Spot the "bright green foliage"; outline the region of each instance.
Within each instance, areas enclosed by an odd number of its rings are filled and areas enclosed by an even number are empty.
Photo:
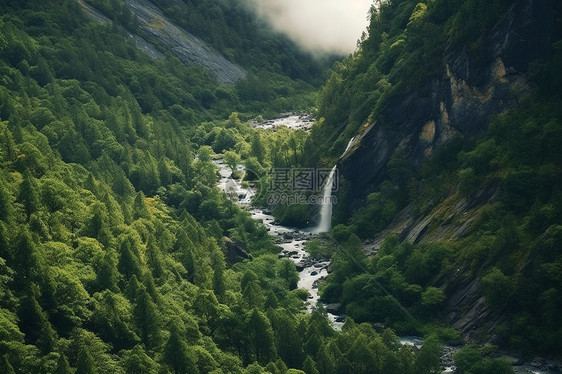
[[[462,373],[480,374],[493,373],[507,374],[514,373],[513,369],[507,360],[494,360],[488,357],[485,357],[479,348],[473,345],[468,345],[455,353],[454,358],[457,369]]]
[[[232,151],[226,151],[223,155],[224,162],[231,168],[232,172],[236,171],[237,166],[240,161],[240,158],[238,154]]]
[[[454,354],[455,365],[461,373],[469,370],[474,364],[482,359],[482,356],[477,346],[472,345],[467,345],[469,346],[464,347],[460,350]]]
[[[425,340],[423,344],[419,354],[416,358],[415,363],[415,372],[418,373],[425,374],[434,373],[436,368],[440,365],[440,356],[442,347],[437,338],[431,335],[429,338]]]
[[[151,374],[157,372],[158,368],[158,364],[146,354],[144,350],[140,345],[136,345],[132,350],[125,353],[124,362],[126,372],[128,373]]]
[[[247,352],[251,361],[255,360],[261,364],[265,364],[274,358],[276,354],[276,350],[274,342],[274,334],[270,322],[265,314],[264,314],[254,307],[250,312],[246,322],[247,330]]]
[[[513,291],[513,287],[510,280],[500,269],[494,267],[490,269],[487,275],[480,279],[480,283],[483,290],[486,295],[487,299],[490,304],[498,306],[504,305],[506,301],[508,301]]]
[[[279,268],[278,273],[279,277],[285,280],[287,287],[292,290],[296,288],[299,278],[298,274],[295,267],[294,262],[288,259],[285,259],[280,262],[278,266]]]
[[[39,197],[37,189],[38,189],[35,179],[29,170],[26,171],[23,176],[23,181],[20,187],[20,191],[18,196],[18,200],[23,204],[26,215],[29,220],[31,214],[38,210],[39,206]]]
[[[159,342],[161,333],[161,326],[160,315],[158,312],[156,305],[146,290],[144,286],[140,286],[135,297],[135,304],[133,308],[133,317],[138,333],[138,335],[143,343],[150,348],[157,346]]]
[[[291,315],[288,314],[286,310],[279,308],[275,309],[269,309],[267,315],[273,329],[275,336],[275,344],[280,358],[290,367],[300,367],[303,363],[304,356],[302,336],[299,330],[299,326]]]
[[[13,264],[9,264],[11,268],[15,271],[14,280],[14,287],[18,290],[23,290],[31,285],[31,281],[36,278],[39,265],[35,245],[28,231],[23,231],[15,238],[12,246],[13,260]]]
[[[428,287],[421,295],[422,305],[427,306],[431,308],[435,308],[439,306],[445,299],[445,294],[441,289],[434,287]]]
[[[297,279],[293,263],[276,260],[277,248],[265,228],[218,191],[214,154],[223,152],[233,166],[239,154],[258,181],[270,167],[303,166],[319,149],[332,143],[318,134],[335,126],[331,113],[344,121],[350,115],[347,133],[360,124],[358,119],[378,110],[365,106],[359,111],[347,110],[370,95],[386,95],[401,83],[388,74],[408,50],[439,29],[422,25],[434,10],[406,2],[399,12],[386,3],[380,11],[386,15],[372,18],[373,30],[390,32],[389,19],[396,15],[411,31],[383,42],[383,32],[364,40],[365,54],[372,56],[379,46],[390,52],[372,68],[346,61],[336,64],[319,103],[321,114],[327,118],[310,137],[302,131],[257,132],[244,122],[250,117],[312,106],[314,83],[322,77],[315,62],[294,49],[282,38],[254,27],[255,19],[236,5],[213,1],[170,2],[155,1],[165,13],[214,45],[229,58],[254,69],[235,86],[220,86],[202,67],[184,65],[173,57],[153,60],[135,46],[126,32],[141,33],[124,1],[89,1],[116,23],[99,25],[85,17],[78,2],[70,0],[51,2],[32,0],[0,4],[0,225],[0,351],[2,372],[30,373],[181,373],[252,372],[300,370],[323,373],[379,371],[413,373],[414,363],[424,370],[432,365],[433,351],[416,353],[393,346],[392,337],[379,336],[370,326],[350,323],[342,333],[333,331],[321,311],[305,314],[301,293],[292,291]],[[382,315],[399,315],[395,303],[374,286],[362,267],[376,272],[376,280],[408,302],[409,309],[437,305],[441,295],[422,296],[440,265],[451,257],[447,246],[390,245],[383,261],[371,261],[365,257],[355,228],[343,232],[345,252],[334,256],[334,282],[323,290],[334,298],[345,297],[350,313],[370,318],[371,310]],[[535,207],[529,225],[536,232],[550,231],[538,245],[545,249],[541,272],[536,275],[542,288],[540,315],[551,316],[559,309],[556,239],[562,231],[555,227],[558,206],[553,203]],[[372,196],[356,227],[385,213],[376,224],[381,227],[404,200],[413,174],[399,151],[388,165],[393,172],[386,187]],[[521,212],[525,205],[517,203],[517,196],[533,203],[524,181],[532,165],[513,166],[502,193],[506,204]],[[465,169],[473,167],[478,177],[489,171],[474,168],[483,158],[495,159],[504,145],[499,137],[494,143],[479,145],[459,158]],[[244,242],[254,259],[227,266],[224,258],[224,236]],[[347,90],[346,77],[363,69],[369,94]],[[302,206],[277,212],[288,221],[306,222],[309,212]],[[549,149],[556,150],[557,127],[554,119],[541,130],[541,138],[553,139]],[[513,244],[507,220],[496,244],[501,251]],[[550,185],[557,169],[553,164],[536,172]],[[442,44],[438,44],[422,60],[432,60]],[[334,151],[345,145],[343,137],[334,142]],[[433,75],[430,63],[418,74]],[[368,295],[361,304],[356,301],[364,290]],[[498,267],[505,276],[511,276],[510,268]],[[484,370],[497,365],[483,360]],[[482,274],[484,282],[496,279]],[[340,100],[343,108],[331,105]]]
[[[11,204],[10,197],[7,192],[3,187],[0,187],[0,220],[7,220],[11,214]]]
[[[115,294],[107,289],[102,292],[94,295],[96,301],[94,312],[92,318],[92,322],[99,334],[104,340],[112,343],[115,349],[129,349],[139,341],[139,338],[131,328],[132,314],[132,309],[131,305],[124,297],[119,294]]]

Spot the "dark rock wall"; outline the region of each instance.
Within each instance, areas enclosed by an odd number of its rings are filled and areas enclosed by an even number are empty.
[[[357,137],[354,147],[340,159],[341,175],[351,184],[351,211],[362,205],[364,198],[386,179],[386,165],[396,147],[405,149],[414,167],[419,168],[423,162],[438,147],[454,137],[473,137],[485,131],[491,117],[513,107],[532,90],[532,85],[526,75],[529,63],[536,59],[547,57],[552,47],[556,19],[551,12],[554,8],[552,1],[537,1],[529,0],[517,2],[510,7],[505,16],[480,42],[480,48],[475,52],[470,52],[465,48],[447,50],[441,62],[442,74],[438,79],[431,79],[416,89],[409,89],[389,99],[377,120],[362,134]]]
[[[340,175],[349,183],[349,214],[362,205],[368,193],[376,191],[380,183],[387,179],[386,164],[397,147],[403,148],[409,156],[412,165],[416,170],[439,147],[454,137],[473,138],[485,132],[491,117],[512,108],[532,91],[533,85],[527,74],[530,61],[550,57],[553,42],[558,40],[555,9],[560,9],[560,5],[553,1],[528,0],[515,2],[508,10],[503,18],[481,41],[477,54],[464,48],[447,50],[442,60],[442,75],[437,79],[429,80],[418,89],[406,90],[388,101],[378,119],[357,136],[349,150],[340,160]],[[491,184],[467,199],[461,200],[445,214],[436,210],[425,216],[416,216],[410,204],[397,214],[393,222],[372,241],[374,250],[379,248],[384,236],[390,232],[396,232],[402,240],[414,242],[461,238],[476,217],[472,214],[479,206],[490,203],[495,199],[499,185]],[[463,278],[464,271],[459,270],[438,280],[435,285],[446,290],[449,299],[444,311],[447,322],[459,329],[468,341],[494,338],[493,331],[502,320],[504,314],[488,310],[476,279]]]

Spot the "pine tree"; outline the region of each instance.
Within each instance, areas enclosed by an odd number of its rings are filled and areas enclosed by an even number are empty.
[[[382,369],[382,372],[386,374],[400,374],[404,373],[399,360],[398,355],[393,352],[388,352],[384,357]]]
[[[303,364],[303,371],[307,373],[305,374],[320,374],[319,370],[317,368],[316,362],[309,356],[308,355]]]
[[[147,263],[151,271],[154,278],[160,278],[163,274],[162,255],[159,248],[155,243],[155,240],[153,236],[151,236],[147,243],[146,256]]]
[[[95,195],[97,195],[99,192],[96,180],[94,177],[95,176],[91,173],[89,173],[84,183],[84,188],[88,190],[94,194]]]
[[[117,255],[114,250],[110,248],[107,250],[102,259],[96,275],[96,287],[99,292],[105,289],[108,289],[114,292],[118,292],[119,289],[117,285],[119,278],[119,273],[117,269]]]
[[[35,245],[28,231],[24,230],[18,234],[14,241],[13,250],[12,250],[14,262],[13,264],[9,264],[15,272],[14,279],[14,288],[17,290],[23,290],[27,288],[35,277],[35,276],[39,271],[39,264],[35,248]]]
[[[83,348],[80,352],[77,362],[77,368],[75,374],[98,374],[94,364],[94,361],[91,355],[87,350]]]
[[[213,278],[212,280],[214,293],[220,301],[224,297],[226,289],[224,273],[226,267],[223,253],[220,250],[217,245],[213,241],[212,245],[211,260],[211,266],[213,269]]]
[[[111,186],[113,191],[118,195],[124,198],[127,198],[135,193],[135,190],[131,183],[127,177],[121,169],[118,169],[114,175]]]
[[[330,353],[328,349],[326,344],[323,344],[319,350],[316,357],[317,367],[318,371],[323,374],[335,374],[335,367],[336,365],[334,359]]]
[[[70,367],[67,359],[65,355],[64,354],[60,354],[54,374],[72,374],[72,371]]]
[[[128,281],[134,274],[140,280],[142,273],[140,262],[136,255],[133,252],[133,243],[132,239],[127,238],[122,242],[120,249],[120,255],[118,264],[118,268],[119,272],[123,275],[125,281]]]
[[[52,327],[49,321],[44,320],[39,335],[39,337],[36,343],[37,346],[40,350],[43,355],[50,353],[55,351],[55,347],[57,342],[57,336],[56,332]]]
[[[6,162],[10,163],[16,160],[17,154],[17,148],[12,134],[8,128],[4,127],[2,132],[0,146],[1,153],[0,156],[0,160],[6,161]]]
[[[133,349],[128,353],[124,359],[124,366],[127,373],[142,374],[150,374],[158,372],[158,364],[151,358],[147,355],[141,345],[135,345]]]
[[[287,287],[291,290],[296,289],[299,277],[294,264],[292,260],[287,259],[283,259],[279,264],[278,276],[285,280]]]
[[[279,307],[279,301],[274,291],[270,289],[268,292],[264,306],[264,309],[267,310],[271,308],[271,309],[275,309]]]
[[[144,287],[145,287],[147,292],[156,304],[160,304],[160,295],[156,287],[156,285],[153,278],[151,273],[146,272],[144,275],[144,278],[142,283]]]
[[[167,163],[166,158],[162,157],[160,157],[158,163],[158,173],[159,171],[161,185],[166,187],[170,185],[172,182],[172,176],[168,167]]]
[[[0,222],[0,257],[4,259],[9,264],[13,264],[14,261],[12,249],[10,248],[9,243],[8,233],[5,226],[4,222]]]
[[[259,135],[256,131],[252,140],[251,147],[252,155],[255,156],[258,161],[262,164],[263,164],[266,155],[266,151],[261,139]]]
[[[44,313],[35,296],[30,293],[21,301],[18,313],[21,331],[25,334],[25,339],[28,344],[36,344],[41,335],[41,330],[48,322]]]
[[[264,298],[263,291],[258,282],[249,282],[243,290],[242,297],[247,306],[250,308],[262,307],[264,302]]]
[[[198,374],[199,372],[194,359],[190,353],[189,348],[181,334],[181,332],[175,323],[171,325],[170,336],[165,345],[163,355],[164,362],[167,363],[174,373],[178,374],[189,373]]]
[[[275,310],[271,309],[268,313],[268,316],[275,334],[277,351],[282,360],[290,367],[301,367],[304,359],[302,340],[295,321],[294,317],[284,309],[279,309]]]
[[[111,239],[111,234],[109,228],[109,219],[107,209],[104,204],[98,202],[93,205],[91,209],[92,211],[90,218],[87,221],[82,234],[89,237],[97,239],[101,243],[106,246],[109,246]]]
[[[0,220],[4,221],[8,220],[11,214],[11,207],[10,196],[4,186],[0,185]]]
[[[156,305],[146,290],[144,286],[141,286],[137,295],[135,305],[133,309],[133,316],[142,342],[149,348],[155,347],[158,341],[160,328],[160,317]]]
[[[266,316],[255,307],[250,313],[247,323],[247,334],[249,353],[257,362],[263,365],[272,360],[276,355],[276,351],[274,341],[274,334],[270,322]]]
[[[133,275],[127,284],[123,291],[123,293],[131,302],[135,302],[136,298],[139,293],[139,290],[141,286],[136,276],[137,275]]]
[[[135,198],[133,206],[133,217],[134,219],[145,218],[150,218],[150,214],[147,207],[145,194],[141,191],[139,191]]]
[[[431,336],[425,340],[421,348],[416,357],[414,365],[416,373],[430,373],[435,371],[438,369],[440,362],[440,355],[442,348],[440,343],[435,336]]]
[[[20,191],[18,197],[18,201],[23,204],[27,219],[29,219],[32,213],[37,211],[40,205],[39,196],[37,191],[37,187],[35,179],[28,168],[23,175],[23,180],[20,186]]]

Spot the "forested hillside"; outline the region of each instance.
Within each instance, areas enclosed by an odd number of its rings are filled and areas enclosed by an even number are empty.
[[[312,85],[285,75],[287,66],[252,70],[255,75],[234,85],[219,85],[208,69],[184,64],[163,49],[164,59],[154,59],[137,48],[127,32],[138,31],[123,1],[94,2],[113,23],[100,25],[84,15],[77,1],[28,1],[1,2],[0,28],[0,373],[302,373],[370,373],[429,373],[439,365],[439,342],[430,339],[419,352],[401,346],[391,329],[379,335],[372,326],[347,323],[343,332],[334,332],[321,309],[305,314],[306,291],[295,289],[297,273],[291,260],[277,260],[277,248],[265,229],[217,188],[218,175],[212,158],[221,153],[235,164],[241,155],[257,170],[271,163],[290,163],[291,151],[282,157],[275,151],[302,148],[303,134],[287,132],[260,134],[241,121],[235,110],[244,109],[239,117],[310,107],[314,94]],[[226,242],[244,242],[252,260],[225,262]],[[260,63],[276,65],[280,56],[265,52]],[[296,58],[288,47],[284,55]]]
[[[345,313],[356,320],[383,323],[404,332],[422,331],[437,323],[455,327],[469,341],[508,348],[521,353],[558,356],[562,350],[562,321],[558,312],[562,304],[560,269],[562,209],[561,148],[562,141],[561,82],[558,71],[561,63],[562,17],[560,4],[553,1],[404,1],[387,1],[372,9],[369,33],[353,55],[335,64],[319,98],[319,120],[305,146],[306,165],[339,166],[341,177],[332,233],[335,243],[325,245],[324,251],[332,254],[333,272],[322,286],[325,301],[345,304]],[[352,136],[349,150],[338,160]],[[321,252],[322,243],[316,243],[315,250]]]
[[[277,34],[234,0],[143,0],[178,26],[198,37],[248,73],[227,85],[209,68],[181,60],[150,31],[165,24],[157,19],[144,25],[130,9],[141,0],[84,0],[103,16],[87,16],[83,3],[73,0],[0,1],[0,373],[273,373],[352,373],[438,373],[443,343],[475,342],[455,355],[456,366],[463,373],[512,373],[510,362],[496,359],[498,347],[525,354],[557,357],[562,349],[561,292],[562,163],[561,86],[561,7],[556,1],[410,0],[377,2],[371,9],[370,24],[355,53],[337,63],[325,76],[324,63],[314,59]],[[273,168],[339,166],[340,180],[332,233],[309,241],[306,247],[313,256],[331,256],[330,275],[320,286],[323,300],[342,303],[347,319],[341,331],[333,330],[322,307],[306,312],[307,290],[295,289],[299,276],[292,260],[277,258],[280,250],[266,229],[217,187],[219,157],[232,168],[233,178],[241,177],[237,163],[246,165],[245,182],[261,187],[255,203],[267,205],[267,170]],[[261,132],[246,123],[250,118],[266,118],[285,111],[316,109],[318,118],[311,131],[282,129]],[[283,224],[309,225],[316,207],[306,204],[268,206]],[[396,332],[426,336],[421,350],[401,344]]]

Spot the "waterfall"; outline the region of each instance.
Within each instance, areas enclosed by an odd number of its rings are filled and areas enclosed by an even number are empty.
[[[355,138],[355,136],[351,138],[346,147],[346,148],[342,154],[341,158],[342,157],[343,157],[351,147],[353,142],[354,142]]]
[[[337,163],[331,170],[323,189],[322,200],[322,204],[320,212],[320,220],[318,224],[311,232],[318,233],[329,232],[331,229],[332,201],[332,186],[334,181],[334,177],[336,173]],[[352,137],[348,143],[346,148],[341,157],[343,157],[351,147],[356,137]]]
[[[330,231],[331,227],[332,203],[332,187],[337,166],[335,164],[333,168],[332,168],[324,186],[322,198],[322,204],[320,212],[320,220],[318,224],[314,230],[317,233],[321,233]]]

